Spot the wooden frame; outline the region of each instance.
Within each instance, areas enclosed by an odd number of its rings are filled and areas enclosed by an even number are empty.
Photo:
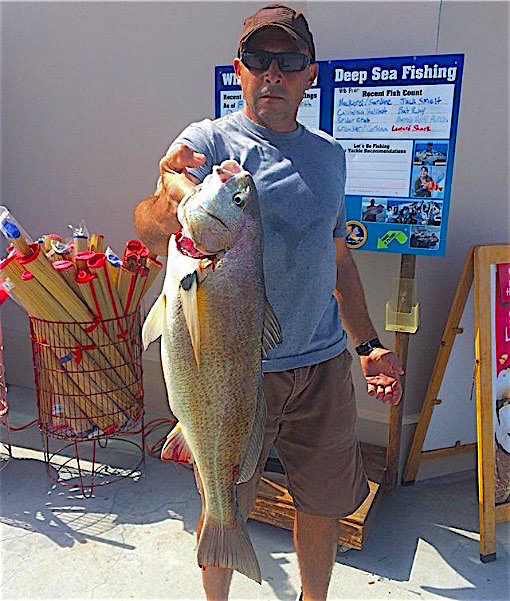
[[[402,425],[405,398],[408,349],[410,333],[398,332],[395,335],[395,352],[399,357],[405,372],[400,378],[403,392],[401,400],[398,405],[391,405],[390,412],[388,435],[388,445],[386,457],[386,469],[384,487],[385,485],[385,492],[394,492],[397,485],[400,456]],[[402,255],[401,260],[400,279],[414,279],[415,275],[416,255]],[[410,312],[411,305],[402,306],[400,303],[398,309],[400,311]],[[403,296],[399,290],[399,299]]]
[[[473,246],[468,251],[462,272],[452,304],[447,322],[444,329],[435,364],[425,397],[402,479],[402,485],[411,484],[415,482],[421,460],[467,452],[473,449],[474,445],[457,445],[431,451],[423,451],[423,447],[429,425],[435,406],[442,402],[437,398],[440,390],[453,346],[457,335],[462,334],[463,330],[459,326],[473,281],[473,260],[475,247]]]
[[[369,481],[370,493],[362,505],[351,515],[339,520],[338,539],[338,544],[359,550],[363,547],[365,541],[376,511],[384,493],[383,486],[385,475],[386,448],[361,442],[361,450],[365,467]],[[266,471],[263,475],[254,507],[251,513],[250,518],[281,528],[293,530],[295,511],[292,498],[287,489],[287,481],[284,474]]]
[[[491,265],[510,263],[510,244],[493,245],[475,248],[474,259],[475,302],[475,353],[477,364],[476,376],[477,406],[478,468],[480,524],[480,558],[483,563],[496,559],[495,544],[495,524],[510,519],[510,502],[495,506],[495,465],[493,387],[493,369],[492,358],[493,336],[493,311],[491,289],[492,276]]]

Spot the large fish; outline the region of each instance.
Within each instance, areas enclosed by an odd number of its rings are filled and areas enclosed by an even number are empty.
[[[179,203],[178,218],[184,229],[169,239],[167,270],[162,292],[149,313],[143,327],[144,348],[161,335],[162,364],[170,407],[179,422],[167,439],[163,451],[164,456],[178,461],[194,460],[203,488],[203,525],[198,542],[197,557],[199,566],[229,567],[261,582],[260,568],[236,500],[236,483],[248,480],[254,472],[260,454],[266,423],[266,409],[262,386],[261,358],[282,339],[280,327],[265,296],[262,256],[262,232],[257,194],[252,177],[234,161],[226,161]]]

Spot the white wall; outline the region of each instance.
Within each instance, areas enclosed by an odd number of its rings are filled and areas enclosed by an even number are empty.
[[[90,230],[104,233],[109,243],[120,253],[126,240],[133,237],[132,210],[137,200],[151,194],[158,174],[158,161],[175,135],[191,121],[213,115],[214,65],[229,63],[235,52],[242,19],[265,2],[84,3],[5,3],[1,5],[2,65],[1,133],[2,151],[1,203],[7,205],[33,238],[50,231],[65,233],[68,225],[86,218]],[[420,408],[466,251],[471,244],[495,243],[509,240],[508,124],[508,2],[313,2],[289,3],[306,11],[315,37],[318,60],[434,53],[444,53],[462,52],[466,54],[446,256],[442,258],[417,258],[416,276],[421,310],[421,327],[410,343],[405,414],[409,423]],[[390,278],[399,275],[399,255],[356,252],[355,257],[364,282],[370,311],[385,343],[392,345],[393,335],[384,331],[384,306],[389,294]],[[3,309],[7,380],[32,385],[26,317],[10,301]],[[360,435],[364,439],[384,444],[386,435],[386,408],[366,396],[357,370],[356,377],[360,411]],[[146,361],[147,402],[154,411],[166,411],[158,368],[154,361]],[[413,427],[405,427],[404,448],[409,442]],[[471,378],[471,374],[459,373],[458,378]]]

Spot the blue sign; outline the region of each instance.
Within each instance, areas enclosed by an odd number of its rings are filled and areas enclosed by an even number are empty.
[[[308,126],[326,131],[341,143],[346,152],[347,170],[346,193],[346,214],[349,234],[347,240],[349,247],[365,250],[434,256],[443,256],[445,251],[464,56],[463,54],[318,61],[318,76],[312,87],[307,91],[298,111],[298,121]],[[232,66],[217,66],[215,70],[215,113],[218,118],[243,107],[243,97]]]

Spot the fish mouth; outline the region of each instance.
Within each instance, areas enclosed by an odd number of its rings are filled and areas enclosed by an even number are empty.
[[[223,228],[228,231],[229,229],[225,223],[218,217],[205,209],[202,205],[201,205],[197,207],[197,208],[211,218],[219,223],[220,223]]]
[[[253,187],[254,186],[250,186],[250,182],[253,182],[252,177],[250,173],[242,169],[241,172],[237,173],[227,180],[226,182],[222,183],[222,186],[228,190],[229,192],[236,193],[242,190],[247,191],[247,190],[252,191]]]

